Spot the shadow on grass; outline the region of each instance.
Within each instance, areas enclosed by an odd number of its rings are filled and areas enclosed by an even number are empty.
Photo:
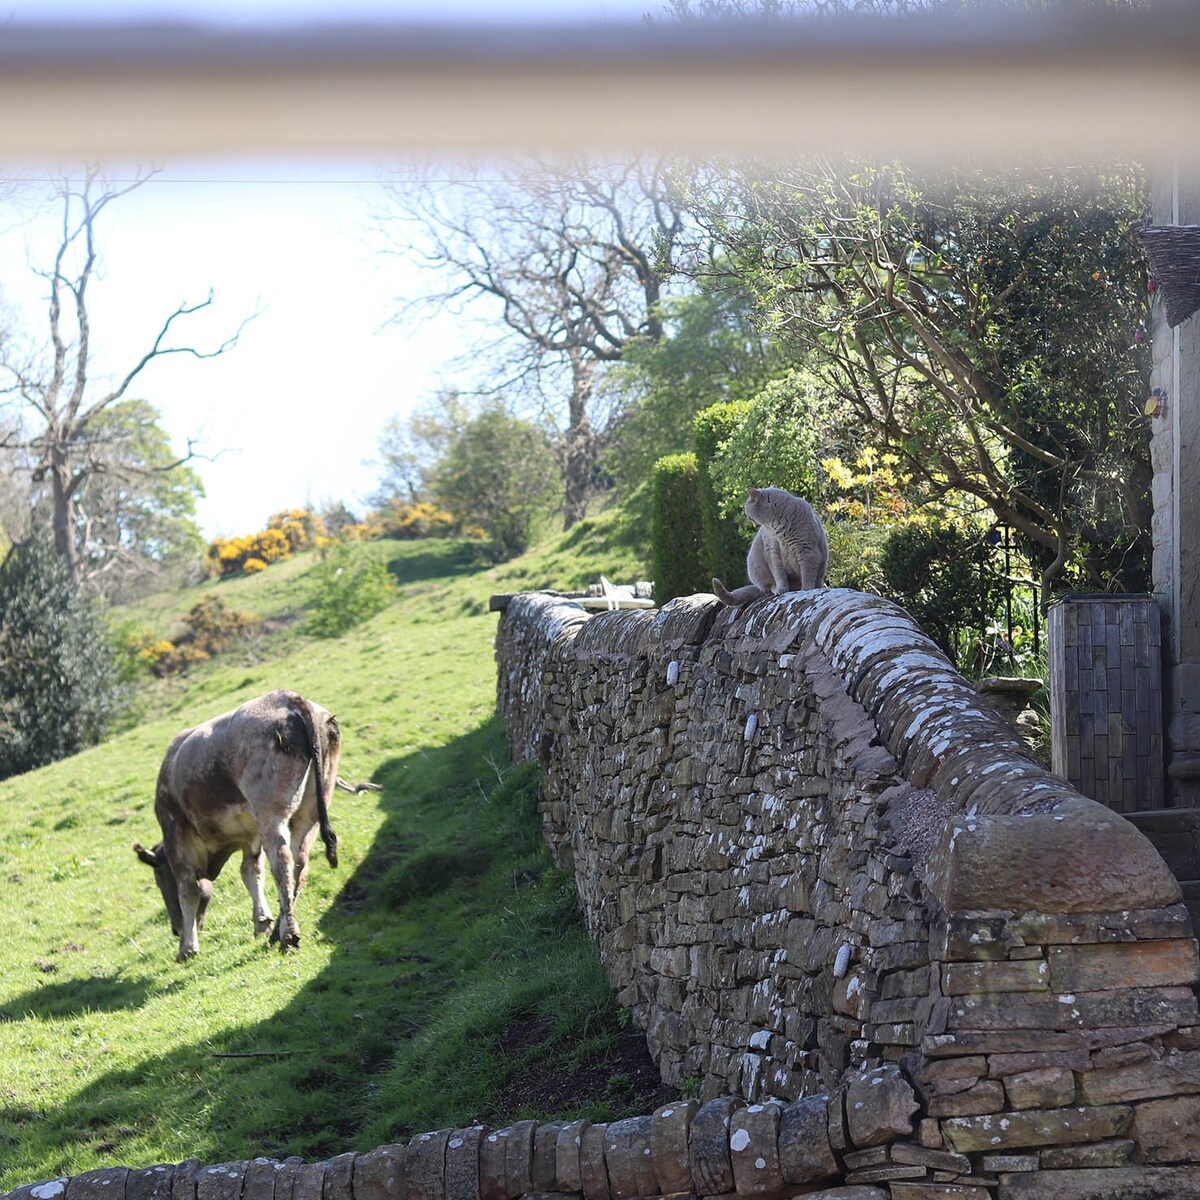
[[[296,1154],[312,1161],[441,1127],[576,1115],[601,1120],[657,1107],[648,1090],[630,1091],[622,1037],[644,1058],[644,1040],[628,1036],[577,914],[572,881],[551,867],[540,834],[534,770],[504,764],[502,724],[494,717],[449,744],[390,760],[375,775],[384,819],[368,852],[320,918],[306,923],[334,947],[328,967],[283,1007],[218,1038],[194,1043],[96,1079],[20,1134],[47,1177],[80,1162],[143,1165],[133,1143],[212,1162]],[[181,1021],[204,985],[171,960],[165,945],[156,988],[179,990]],[[56,1010],[96,1001],[66,989],[37,1002]],[[265,948],[240,953],[228,972],[255,971]],[[136,1004],[148,989],[109,992],[110,1003]],[[179,1114],[189,1114],[189,1140],[180,1147]]]
[[[476,544],[460,541],[433,541],[424,543],[421,551],[398,555],[387,562],[387,569],[400,585],[435,579],[447,579],[478,570],[487,565],[481,560]]]
[[[114,976],[98,976],[85,979],[67,980],[38,987],[0,1004],[0,1020],[16,1021],[32,1016],[36,1018],[68,1018],[96,1011],[113,1011],[138,1008],[156,991],[155,986],[146,980],[132,980]]]

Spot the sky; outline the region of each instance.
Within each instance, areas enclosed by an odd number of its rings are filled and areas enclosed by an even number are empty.
[[[210,459],[193,462],[207,492],[198,515],[207,538],[253,532],[279,509],[343,500],[359,512],[377,485],[376,442],[388,416],[408,413],[444,387],[471,384],[455,361],[479,339],[481,330],[448,315],[402,326],[391,322],[399,298],[429,290],[431,280],[382,252],[372,214],[380,205],[387,163],[267,158],[252,162],[166,162],[153,180],[109,206],[97,227],[104,270],[92,293],[96,379],[118,378],[143,353],[171,311],[214,295],[211,307],[178,327],[183,340],[200,348],[216,346],[250,316],[236,348],[212,360],[169,355],[152,362],[128,394],[155,404],[177,451],[191,438]],[[637,20],[647,9],[646,0],[400,0],[339,0],[111,0],[0,0],[0,20],[10,23],[181,20],[199,24],[265,25],[392,20],[553,22]],[[45,336],[45,287],[30,270],[53,256],[57,231],[53,205],[39,216],[0,210],[0,306],[34,337]],[[0,176],[35,181],[44,173],[0,162]],[[137,164],[102,164],[111,178],[130,179]],[[31,199],[31,188],[16,193],[23,205]]]

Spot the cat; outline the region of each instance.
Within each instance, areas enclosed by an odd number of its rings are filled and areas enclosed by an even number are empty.
[[[746,514],[759,525],[747,556],[748,586],[729,591],[717,577],[712,580],[714,592],[725,605],[740,606],[766,595],[824,587],[829,554],[827,538],[820,520],[806,500],[780,488],[751,488],[745,506]]]

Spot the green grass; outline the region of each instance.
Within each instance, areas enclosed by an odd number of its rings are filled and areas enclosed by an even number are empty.
[[[623,543],[619,521],[607,515],[513,563],[484,571],[464,543],[369,543],[361,553],[384,558],[401,586],[398,603],[338,640],[311,640],[298,621],[257,648],[205,664],[186,679],[148,684],[137,725],[97,748],[0,786],[0,1190],[104,1165],[296,1155],[317,1158],[475,1119],[621,1114],[622,1096],[578,1097],[574,1109],[497,1111],[515,1075],[533,1068],[565,1074],[609,1059],[623,1026],[576,913],[570,879],[550,866],[540,838],[534,773],[504,762],[503,733],[494,711],[493,617],[486,613],[488,593],[532,586],[576,587],[603,574],[622,581],[644,573]],[[163,749],[176,731],[279,685],[302,691],[338,713],[344,734],[343,777],[380,782],[382,793],[336,796],[332,814],[343,864],[334,872],[316,854],[299,908],[304,944],[285,957],[252,936],[249,903],[233,863],[217,882],[199,958],[177,965],[174,940],[150,871],[135,860],[130,844],[158,840],[151,793]],[[143,601],[130,616],[165,630],[205,591],[216,588],[230,604],[276,618],[298,609],[312,561],[300,558],[252,577]],[[537,1031],[537,1045],[519,1045],[519,1029]]]

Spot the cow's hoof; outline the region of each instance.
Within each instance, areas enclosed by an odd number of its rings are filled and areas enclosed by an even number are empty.
[[[190,948],[186,949],[182,949],[178,952],[176,962],[183,962],[198,955],[198,948]]]
[[[271,917],[266,917],[255,922],[255,936],[261,936],[270,932],[272,935],[272,941],[277,940],[277,934],[275,931],[275,923]]]

